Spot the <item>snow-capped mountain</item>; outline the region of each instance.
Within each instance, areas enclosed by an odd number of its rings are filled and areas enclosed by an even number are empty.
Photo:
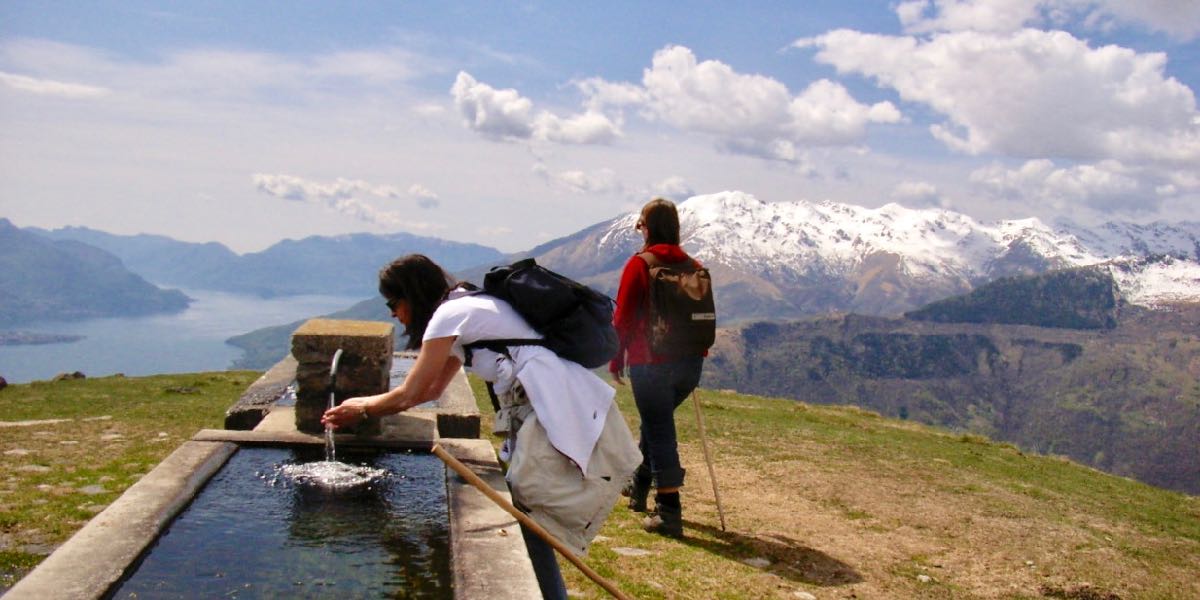
[[[713,271],[718,303],[725,319],[785,318],[834,310],[871,314],[897,314],[948,296],[964,293],[998,277],[1089,265],[1108,267],[1129,302],[1144,304],[1167,300],[1200,300],[1200,223],[1138,225],[1113,223],[1092,230],[1063,223],[1053,228],[1034,218],[986,223],[943,209],[909,209],[893,203],[874,209],[832,202],[765,202],[743,192],[731,191],[693,197],[679,204],[683,246]],[[583,231],[535,253],[543,264],[579,276],[592,284],[612,291],[623,261],[640,246],[641,236],[633,229],[639,215],[634,212]]]

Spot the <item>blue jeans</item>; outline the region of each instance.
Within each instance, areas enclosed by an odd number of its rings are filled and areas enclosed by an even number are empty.
[[[639,469],[641,473],[652,473],[657,488],[669,488],[683,486],[684,471],[680,464],[674,415],[674,411],[698,385],[703,367],[703,357],[689,357],[665,363],[655,364],[632,365],[629,369],[629,376],[636,405],[641,419],[639,447],[643,456],[643,462]]]
[[[554,549],[550,544],[522,525],[521,530],[543,598],[550,600],[567,600],[568,596],[563,578],[557,562],[556,553]]]

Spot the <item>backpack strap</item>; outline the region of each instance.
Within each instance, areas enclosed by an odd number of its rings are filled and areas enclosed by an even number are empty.
[[[546,347],[547,345],[543,339],[521,338],[501,338],[499,339],[492,339],[480,340],[463,345],[464,355],[464,367],[471,367],[473,358],[473,350],[478,349],[488,349],[512,359],[511,353],[509,351],[509,346],[525,346],[534,345]]]
[[[503,339],[496,339],[480,340],[463,345],[464,355],[464,367],[471,367],[473,358],[473,349],[488,349],[503,355],[512,360],[512,356],[509,347],[514,346],[532,345],[547,346],[543,339],[527,339],[505,338]],[[493,408],[497,414],[500,410],[499,401],[492,382],[485,381],[486,388]]]
[[[693,258],[689,256],[682,261],[679,261],[675,263],[666,263],[657,256],[652,253],[647,251],[648,252],[642,252],[636,255],[644,261],[649,269],[661,266],[673,266],[687,262],[691,264],[692,268],[700,268],[699,263]]]

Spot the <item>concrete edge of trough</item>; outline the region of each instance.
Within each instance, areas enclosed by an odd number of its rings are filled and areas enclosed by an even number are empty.
[[[237,449],[237,444],[229,442],[188,441],[184,443],[145,476],[131,486],[114,502],[90,521],[9,590],[4,596],[5,600],[84,599],[100,598],[124,575],[126,570],[157,537],[162,529],[181,511],[213,474],[217,472]]]
[[[226,410],[224,423],[225,429],[247,430],[252,429],[258,425],[282,395],[290,384],[295,380],[297,361],[289,354],[251,384],[238,400]]]
[[[479,439],[481,431],[481,418],[474,394],[469,383],[464,370],[460,370],[437,400],[436,405],[432,407],[419,407],[409,410],[410,413],[436,415],[439,437],[447,438]]]
[[[518,523],[514,517],[498,506],[482,492],[473,487],[448,467],[446,473],[452,559],[454,566],[455,600],[511,599],[522,600],[541,596]],[[493,447],[487,440],[441,439],[439,443],[448,453],[467,466],[503,497],[512,501]]]

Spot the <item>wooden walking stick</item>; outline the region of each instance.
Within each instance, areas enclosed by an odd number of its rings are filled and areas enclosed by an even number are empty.
[[[722,531],[726,531],[726,525],[719,493],[714,469],[708,446],[701,407],[695,390],[693,390],[692,396],[703,452],[707,466],[714,494]]]
[[[614,585],[585,564],[565,545],[526,514],[515,507],[467,467],[435,443],[432,448],[432,452],[469,483],[478,489],[499,506],[514,517],[522,524],[548,543],[587,576],[599,585],[615,598],[622,600],[632,600]]]

